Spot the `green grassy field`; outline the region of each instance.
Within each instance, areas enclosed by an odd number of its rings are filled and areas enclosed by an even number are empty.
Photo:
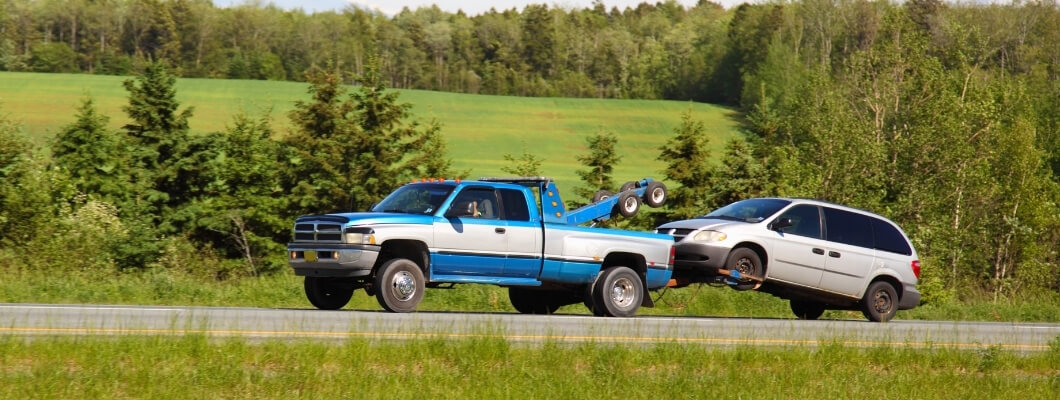
[[[400,101],[412,104],[415,119],[423,123],[437,118],[448,141],[449,154],[457,171],[470,170],[472,178],[502,174],[500,167],[507,165],[503,155],[521,156],[524,149],[542,161],[543,174],[556,178],[563,189],[578,183],[574,170],[581,168],[574,157],[586,153],[585,138],[603,129],[618,135],[618,152],[623,158],[615,168],[614,179],[619,182],[647,177],[661,178],[665,163],[656,160],[660,148],[673,134],[683,112],[691,110],[695,119],[703,122],[715,154],[719,154],[727,140],[737,135],[737,113],[730,109],[707,104],[675,101],[615,100],[554,98],[533,98],[460,94],[403,89]],[[91,95],[102,114],[110,116],[110,127],[118,128],[129,122],[121,109],[127,102],[127,93],[121,84],[127,77],[62,74],[0,72],[0,111],[23,126],[34,141],[43,144],[64,125],[72,122],[82,99]],[[253,116],[269,115],[281,135],[289,129],[288,113],[296,100],[308,100],[307,83],[205,79],[179,79],[176,86],[178,99],[184,107],[194,107],[194,115],[190,122],[192,131],[202,133],[223,130],[238,112]]]
[[[512,345],[497,335],[462,340],[432,339],[393,342],[352,339],[339,344],[302,341],[248,342],[242,339],[213,340],[193,334],[185,337],[53,338],[24,339],[0,336],[0,398],[105,398],[109,399],[236,398],[388,399],[395,398],[499,399],[728,398],[785,399],[1056,399],[1060,392],[1060,342],[1050,350],[1033,354],[1012,354],[991,347],[967,352],[944,349],[854,348],[840,346],[756,348],[713,348],[675,344],[628,346],[593,343],[570,345],[547,343],[541,346]]]

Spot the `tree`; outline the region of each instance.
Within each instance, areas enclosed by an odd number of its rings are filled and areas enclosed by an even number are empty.
[[[683,219],[702,214],[709,188],[711,166],[709,162],[710,153],[707,147],[707,137],[704,132],[704,124],[693,119],[691,109],[682,114],[682,123],[674,129],[674,134],[660,150],[659,160],[668,164],[664,174],[667,179],[679,183],[679,187],[671,189],[668,204],[670,211],[668,216],[672,219]]]
[[[501,170],[506,173],[512,174],[516,176],[522,177],[541,176],[540,167],[543,161],[532,154],[528,152],[525,140],[522,144],[523,151],[521,156],[517,158],[510,154],[506,154],[502,157],[510,164],[507,166],[502,166]]]
[[[79,108],[76,121],[62,128],[56,137],[52,147],[54,163],[69,174],[78,190],[86,194],[96,195],[113,204],[121,204],[131,199],[134,189],[130,186],[127,153],[128,148],[122,136],[106,127],[109,120],[107,116],[99,114],[92,98],[85,98]]]
[[[308,77],[312,102],[297,102],[290,116],[297,130],[285,141],[290,150],[287,158],[292,165],[285,180],[292,193],[292,211],[307,212],[363,209],[378,201],[401,183],[427,173],[442,175],[450,174],[448,163],[444,159],[444,142],[438,134],[439,127],[433,122],[424,129],[415,121],[408,121],[411,104],[398,102],[398,92],[387,90],[378,71],[378,64],[373,61],[366,75],[355,78],[360,85],[347,98],[338,72],[317,72]]]
[[[179,111],[180,105],[176,99],[175,78],[162,63],[150,63],[139,77],[124,81],[124,85],[129,94],[129,105],[122,107],[132,121],[123,128],[131,142],[130,155],[133,167],[139,171],[132,178],[133,183],[147,187],[146,200],[156,207],[174,206],[187,201],[196,192],[193,180],[188,179],[197,166],[185,161],[192,150],[189,145],[189,119],[193,112],[192,107]]]
[[[616,150],[617,138],[614,134],[605,130],[601,127],[597,134],[586,137],[586,143],[589,150],[588,154],[575,157],[586,169],[575,171],[584,185],[575,188],[574,192],[578,198],[591,199],[598,190],[606,190],[613,191],[615,187],[611,175],[615,166],[621,159]]]

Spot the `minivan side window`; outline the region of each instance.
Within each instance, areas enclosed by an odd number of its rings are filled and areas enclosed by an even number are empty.
[[[819,207],[815,205],[810,205],[804,204],[794,206],[782,213],[778,218],[790,218],[792,225],[781,229],[782,232],[789,234],[821,239],[821,225]]]
[[[874,218],[872,222],[875,239],[875,249],[905,255],[912,255],[911,249],[907,241],[901,233],[891,224],[879,219]]]
[[[860,214],[828,207],[823,207],[825,222],[827,240],[867,248],[875,248],[874,243],[872,221],[870,217]]]

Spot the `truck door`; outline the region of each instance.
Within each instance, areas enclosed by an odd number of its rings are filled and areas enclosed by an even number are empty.
[[[508,253],[503,272],[505,277],[537,278],[541,268],[543,249],[543,230],[541,222],[532,216],[528,204],[532,199],[527,197],[526,192],[514,189],[499,189],[503,213],[502,217],[507,223],[507,247]]]
[[[499,199],[494,189],[486,187],[467,187],[455,196],[449,209],[441,216],[434,219],[434,237],[436,252],[432,257],[432,275],[480,275],[494,276],[499,275],[504,268],[508,244],[507,235],[507,222],[499,217],[500,204]]]

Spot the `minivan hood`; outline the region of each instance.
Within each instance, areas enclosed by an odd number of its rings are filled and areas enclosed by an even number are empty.
[[[695,218],[691,219],[671,222],[659,226],[657,229],[694,229],[692,230],[707,229],[718,230],[732,226],[742,226],[751,224],[752,223],[711,218]]]

